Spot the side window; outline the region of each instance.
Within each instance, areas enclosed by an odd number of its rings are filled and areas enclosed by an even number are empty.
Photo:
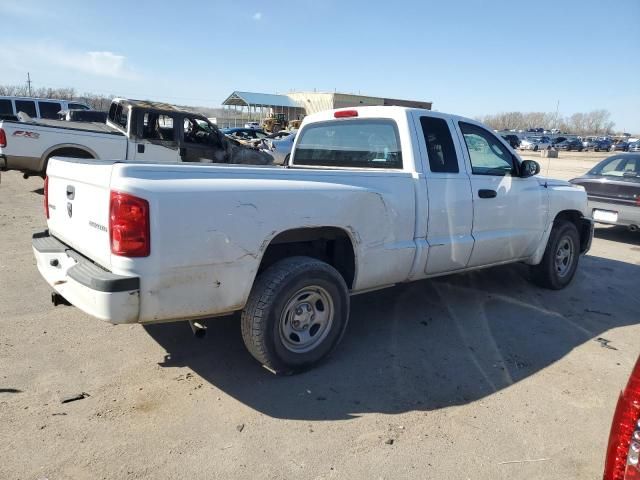
[[[85,105],[77,103],[68,103],[68,109],[73,109],[86,110],[90,110],[88,109],[90,108]]]
[[[458,162],[450,130],[445,120],[438,118],[423,116],[420,119],[427,149],[431,173],[458,173],[459,169]]]
[[[623,176],[623,171],[625,167],[626,162],[624,157],[614,157],[601,168],[599,174],[603,175],[616,176]]]
[[[294,153],[294,163],[298,165],[308,165],[334,167],[402,169],[402,156],[396,124],[392,120],[374,119],[363,119],[361,120],[346,120],[330,121],[312,124],[303,130]]]
[[[24,100],[15,100],[16,112],[23,112],[32,117],[37,117],[35,101],[28,100],[30,101]]]
[[[14,114],[11,100],[7,99],[0,99],[0,115],[12,115]]]
[[[205,143],[205,132],[200,127],[194,118],[185,117],[183,123],[184,132],[183,137],[185,142],[190,143]]]
[[[509,175],[515,171],[514,159],[512,155],[509,151],[496,137],[486,130],[478,126],[462,122],[459,124],[465,140],[471,163],[472,169],[472,173],[478,175],[491,175],[500,176]]]
[[[50,102],[40,101],[38,102],[40,113],[40,117],[46,119],[58,119],[58,113],[61,109],[61,104],[57,102]]]
[[[143,131],[142,138],[150,140],[174,141],[175,137],[174,132],[174,119],[170,116],[154,113],[145,113],[143,117]]]

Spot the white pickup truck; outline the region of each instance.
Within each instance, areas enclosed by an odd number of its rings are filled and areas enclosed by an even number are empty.
[[[522,161],[507,143],[478,122],[451,115],[399,107],[366,107],[323,112],[306,117],[297,138],[288,168],[264,167],[129,163],[51,159],[44,194],[49,230],[33,235],[33,249],[40,272],[53,289],[56,302],[67,301],[93,316],[114,323],[144,323],[201,319],[241,311],[242,335],[250,353],[274,372],[295,372],[313,365],[334,349],[346,329],[351,295],[415,280],[514,262],[530,264],[534,281],[553,290],[565,287],[574,276],[580,255],[589,249],[593,232],[584,189],[565,182],[536,177],[540,167],[533,160]]]
[[[86,122],[69,122],[58,120],[43,120],[22,122],[14,120],[0,120],[0,170],[20,170],[27,177],[31,175],[44,175],[49,159],[55,156],[94,159],[111,159],[135,161],[267,164],[274,160],[271,156],[256,149],[249,149],[231,141],[203,116],[164,103],[116,98],[111,104],[106,123]]]

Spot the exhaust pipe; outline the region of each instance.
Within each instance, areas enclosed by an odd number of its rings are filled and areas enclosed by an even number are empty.
[[[52,304],[56,307],[60,305],[71,306],[71,303],[66,300],[63,296],[56,292],[52,292],[51,294],[51,298]]]
[[[629,225],[628,227],[629,231],[634,232],[636,232],[640,230],[640,227],[637,225]]]
[[[207,329],[207,327],[198,322],[189,320],[188,322],[191,328],[193,333],[196,338],[202,338],[206,335]]]

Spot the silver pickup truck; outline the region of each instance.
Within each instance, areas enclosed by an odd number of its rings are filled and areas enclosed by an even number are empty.
[[[72,123],[59,120],[43,120],[23,122],[12,120],[0,120],[0,170],[21,170],[26,177],[30,175],[44,176],[49,159],[55,156],[76,158],[166,162],[192,162],[215,163],[270,164],[274,160],[269,154],[241,145],[225,136],[203,116],[162,103],[115,98],[111,105],[106,123],[82,122]]]

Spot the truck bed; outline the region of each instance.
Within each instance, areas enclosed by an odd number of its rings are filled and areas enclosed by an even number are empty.
[[[53,127],[67,130],[82,131],[100,133],[104,133],[123,136],[124,134],[108,126],[104,123],[94,122],[72,122],[60,120],[55,120],[41,119],[34,122],[24,122],[8,120],[4,120],[3,123],[6,124],[11,123],[31,127],[35,126],[42,127]]]

